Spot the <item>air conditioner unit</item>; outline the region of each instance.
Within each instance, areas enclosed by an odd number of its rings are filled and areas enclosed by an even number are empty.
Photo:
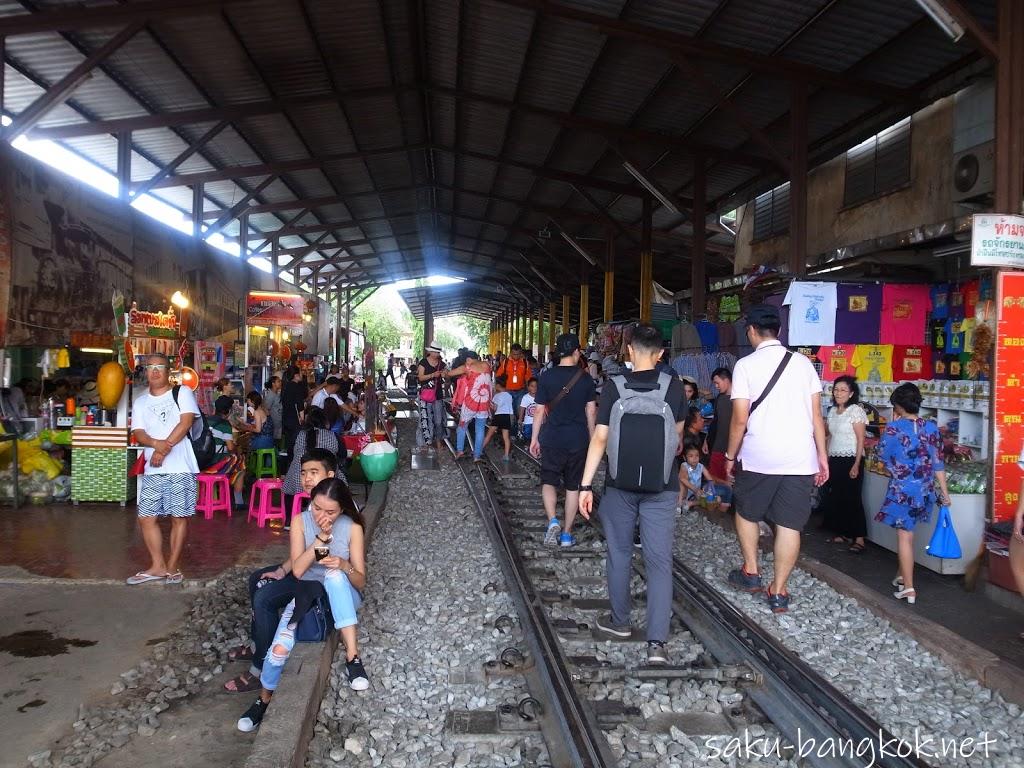
[[[952,198],[954,202],[967,202],[994,193],[994,160],[995,146],[994,141],[989,141],[953,155],[953,183]]]

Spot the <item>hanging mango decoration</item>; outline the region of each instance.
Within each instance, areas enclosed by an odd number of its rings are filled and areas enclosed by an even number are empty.
[[[295,350],[300,353],[304,352],[307,348],[307,346],[303,341],[299,341],[295,343]]]
[[[286,362],[290,360],[292,356],[292,351],[288,346],[283,346],[280,350],[280,358]]]
[[[100,405],[106,409],[112,409],[117,407],[126,384],[125,372],[120,363],[109,361],[102,365],[98,371],[96,379]]]
[[[268,344],[269,354],[273,357],[277,357],[279,354],[279,347],[278,343],[274,340],[269,340]]]
[[[197,391],[200,384],[200,378],[198,373],[195,369],[186,366],[182,368],[181,377],[181,384],[187,387],[193,391]]]

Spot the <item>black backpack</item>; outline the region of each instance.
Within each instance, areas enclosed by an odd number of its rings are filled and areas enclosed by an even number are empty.
[[[204,414],[200,411],[199,417],[201,420],[202,428],[198,437],[191,437],[195,427],[189,429],[188,437],[199,468],[201,470],[207,469],[217,461],[216,447],[212,433]],[[172,390],[172,395],[176,406],[180,409],[178,402],[178,395],[181,385],[175,385]]]

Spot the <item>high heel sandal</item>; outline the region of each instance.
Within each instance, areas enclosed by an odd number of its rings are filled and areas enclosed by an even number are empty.
[[[909,605],[914,605],[916,601],[916,590],[912,588],[907,589],[902,589],[892,594],[898,600],[905,599]]]
[[[902,588],[903,584],[904,584],[902,576],[897,575],[891,582],[892,587]]]

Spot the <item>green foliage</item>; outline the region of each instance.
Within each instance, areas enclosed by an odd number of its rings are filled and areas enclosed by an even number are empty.
[[[382,299],[380,293],[376,293],[354,310],[352,320],[354,328],[361,330],[365,325],[366,340],[374,345],[376,350],[388,350],[398,348],[401,342],[401,334],[409,327],[407,310],[405,314],[406,318],[396,314]]]
[[[489,343],[490,329],[490,324],[487,320],[475,318],[464,317],[459,319],[459,324],[470,340],[470,347],[477,350],[486,349]]]

